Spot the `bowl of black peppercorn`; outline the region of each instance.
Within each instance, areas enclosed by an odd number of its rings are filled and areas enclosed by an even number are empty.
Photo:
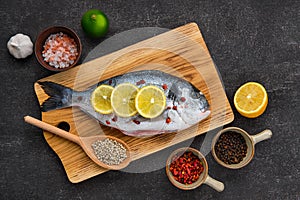
[[[268,129],[261,132],[255,135],[250,135],[244,130],[237,127],[229,127],[224,129],[217,133],[212,142],[212,154],[217,163],[227,168],[234,169],[238,169],[243,167],[247,165],[253,159],[255,150],[255,144],[261,141],[271,138],[272,132]]]

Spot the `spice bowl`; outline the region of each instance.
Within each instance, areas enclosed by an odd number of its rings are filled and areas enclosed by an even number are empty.
[[[39,63],[45,68],[51,71],[57,71],[55,72],[63,71],[67,70],[75,66],[78,62],[80,58],[82,51],[82,45],[80,39],[76,33],[71,29],[67,27],[61,26],[52,26],[54,27],[49,27],[42,31],[38,36],[35,43],[35,55]]]
[[[255,135],[251,135],[249,134],[244,130],[240,128],[236,127],[228,127],[218,132],[215,136],[212,141],[212,154],[217,163],[227,168],[232,169],[238,169],[243,167],[250,163],[254,156],[255,150],[255,144],[256,144],[264,140],[271,138],[272,134],[271,130],[267,129]],[[243,137],[243,142],[247,145],[246,149],[246,153],[245,151],[243,157],[240,162],[236,163],[232,163],[228,164],[227,160],[232,157],[235,156],[236,152],[239,152],[238,149],[233,150],[231,149],[229,155],[229,150],[227,149],[231,148],[226,145],[225,144],[223,149],[223,146],[221,151],[225,150],[224,151],[224,155],[221,159],[221,155],[218,156],[217,149],[215,148],[220,148],[220,147],[216,145],[219,143],[219,140],[221,136],[226,133],[236,133]],[[237,144],[232,143],[233,148],[236,148]]]
[[[166,164],[166,173],[171,183],[176,187],[183,190],[191,190],[196,188],[203,184],[209,185],[211,187],[219,192],[223,191],[224,189],[224,185],[223,183],[212,178],[208,175],[208,165],[206,160],[204,156],[197,150],[193,148],[187,147],[183,147],[172,152],[168,158]],[[188,153],[190,152],[199,159],[201,164],[201,169],[203,166],[202,172],[200,172],[198,179],[194,182],[189,184],[185,184],[180,182],[175,178],[171,168],[173,162],[175,162],[180,159],[180,157],[186,153]],[[179,173],[184,174],[185,171],[186,173],[186,170],[182,170],[184,171],[179,171]],[[196,167],[196,164],[191,166]]]

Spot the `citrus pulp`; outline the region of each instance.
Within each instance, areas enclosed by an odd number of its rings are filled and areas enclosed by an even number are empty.
[[[111,99],[111,103],[113,110],[118,116],[123,117],[129,117],[134,115],[138,112],[137,111],[135,107],[135,98],[137,93],[139,89],[134,85],[130,83],[124,83],[117,85],[112,92]]]
[[[260,84],[256,82],[248,82],[240,87],[236,92],[234,96],[234,104],[238,112],[243,116],[250,118],[255,118],[261,115],[265,110],[267,106],[268,102],[268,96],[266,91],[264,87]]]
[[[166,103],[166,97],[163,91],[159,88],[155,86],[150,85],[142,88],[140,90],[137,94],[135,101],[135,105],[137,110],[140,115],[146,118],[154,118],[158,116],[164,111]]]
[[[111,99],[111,94],[114,88],[112,86],[106,85],[100,85],[100,86],[96,88],[93,92],[91,96],[91,103],[93,107],[95,110],[96,111],[102,114],[108,114],[112,113]]]

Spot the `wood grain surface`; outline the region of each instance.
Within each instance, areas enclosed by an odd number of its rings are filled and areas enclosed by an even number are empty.
[[[130,137],[123,134],[119,131],[99,124],[96,120],[88,116],[78,108],[74,107],[51,111],[42,113],[42,119],[43,121],[56,126],[62,122],[67,122],[70,126],[70,133],[82,136],[88,135],[99,134],[113,135],[128,143],[131,149],[131,157],[135,160],[161,150],[178,143],[184,141],[233,121],[234,117],[232,110],[228,101],[219,76],[198,27],[195,23],[190,23],[154,37],[83,64],[69,70],[44,78],[38,81],[52,81],[72,88],[75,90],[83,91],[102,80],[131,71],[135,71],[145,69],[156,69],[181,77],[193,84],[204,93],[210,104],[211,114],[207,119],[192,127],[183,131],[176,133],[169,133],[143,138]],[[44,132],[45,139],[61,160],[69,180],[73,183],[77,183],[98,175],[107,171],[94,163],[90,159],[78,145],[45,131]],[[35,86],[35,91],[40,104],[48,98],[36,81]]]

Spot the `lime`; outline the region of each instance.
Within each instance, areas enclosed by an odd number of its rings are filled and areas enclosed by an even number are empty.
[[[84,31],[87,35],[91,37],[96,38],[104,36],[107,32],[109,27],[109,23],[108,19],[105,14],[101,11],[96,9],[91,9],[84,13],[81,20],[81,25]]]

